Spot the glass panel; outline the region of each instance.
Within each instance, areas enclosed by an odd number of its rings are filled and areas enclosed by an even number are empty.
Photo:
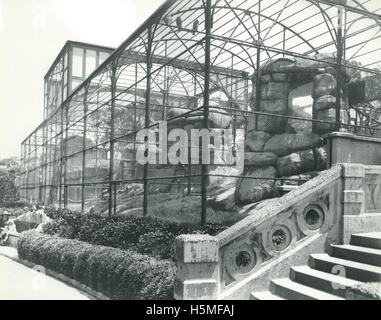
[[[80,48],[73,48],[73,66],[72,75],[76,77],[83,77],[83,60],[84,50]]]
[[[92,50],[86,50],[86,79],[96,68],[96,51]]]
[[[68,65],[68,53],[66,53],[64,57],[64,69],[66,69]]]
[[[80,80],[73,79],[72,82],[72,89],[73,91],[84,81]]]
[[[108,58],[110,54],[105,52],[100,52],[99,55],[99,65],[100,65]]]

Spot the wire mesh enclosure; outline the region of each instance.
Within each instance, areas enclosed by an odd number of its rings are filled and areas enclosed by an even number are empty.
[[[239,219],[245,212],[246,205],[277,196],[301,184],[329,166],[326,145],[328,135],[334,131],[345,131],[363,135],[379,135],[380,120],[381,46],[381,5],[378,0],[346,1],[288,0],[168,0],[116,50],[69,41],[45,77],[45,120],[22,144],[23,175],[20,182],[21,198],[25,200],[110,215],[154,216],[173,221],[195,222],[196,215],[201,222]],[[211,163],[185,161],[177,163],[159,160],[160,154],[178,144],[181,156],[189,159],[194,153],[193,144],[183,142],[190,139],[192,129],[207,129],[224,132],[231,131],[231,154],[236,158],[243,157],[243,166],[227,162],[225,149],[222,153],[212,140],[205,145],[212,155],[219,154],[221,159]],[[144,146],[150,163],[138,162],[137,155]],[[182,138],[170,137],[170,132],[179,129],[189,134]],[[169,136],[160,138],[164,122]],[[295,164],[294,157],[300,158],[301,167]],[[140,138],[144,128],[147,134],[145,140]]]

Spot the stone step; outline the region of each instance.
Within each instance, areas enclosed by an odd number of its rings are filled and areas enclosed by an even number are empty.
[[[361,282],[350,279],[345,278],[332,274],[313,269],[307,266],[301,266],[299,267],[294,267],[291,269],[290,276],[291,280],[304,285],[326,292],[335,295],[340,296],[344,298],[346,294],[346,290],[348,287],[352,287],[361,283]]]
[[[381,249],[376,249],[358,246],[350,245],[331,245],[332,251],[332,256],[338,258],[349,260],[362,263],[381,267]]]
[[[282,279],[272,280],[270,287],[270,290],[272,294],[278,295],[289,300],[345,300],[338,296],[333,295],[320,290],[315,289],[308,286],[303,285],[286,278]]]
[[[309,266],[313,269],[329,273],[332,273],[335,269],[340,270],[340,267],[343,267],[345,274],[341,275],[350,279],[365,282],[377,282],[381,281],[381,267],[371,265],[352,261],[338,258],[332,257],[327,254],[311,254],[309,261]]]
[[[353,234],[351,238],[351,244],[353,245],[371,248],[376,249],[380,249],[381,251],[381,232],[373,232],[373,233]]]
[[[285,300],[285,299],[279,296],[273,294],[269,291],[266,291],[262,292],[255,292],[251,293],[250,298],[250,300],[264,301],[275,300]]]

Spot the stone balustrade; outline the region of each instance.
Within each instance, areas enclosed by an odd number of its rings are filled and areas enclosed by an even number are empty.
[[[267,289],[271,279],[288,276],[291,266],[305,265],[310,254],[326,252],[330,244],[348,243],[350,234],[367,231],[380,231],[381,217],[377,212],[381,212],[381,166],[366,166],[359,164],[337,164],[331,168],[283,197],[269,202],[261,208],[254,210],[250,216],[215,237],[192,235],[178,237],[176,244],[178,268],[175,299],[181,300],[216,299],[248,299],[250,292]]]

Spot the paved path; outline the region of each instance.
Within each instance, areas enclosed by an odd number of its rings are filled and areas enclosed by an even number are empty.
[[[0,256],[0,300],[89,300],[89,298],[76,289],[69,286],[51,277],[45,275],[3,256]]]

